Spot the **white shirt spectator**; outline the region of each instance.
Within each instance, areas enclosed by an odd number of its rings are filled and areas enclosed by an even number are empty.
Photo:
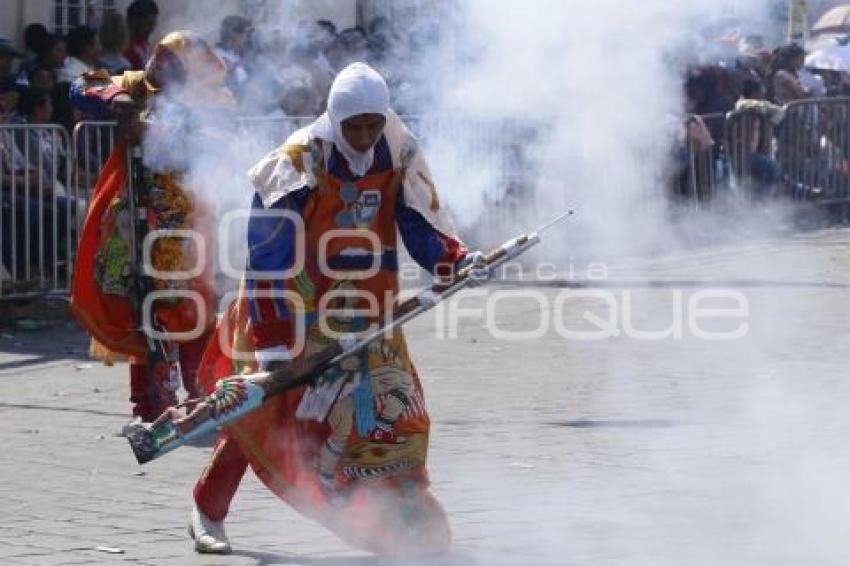
[[[63,66],[57,73],[57,82],[72,82],[80,76],[93,69],[93,68],[74,56],[67,57]]]

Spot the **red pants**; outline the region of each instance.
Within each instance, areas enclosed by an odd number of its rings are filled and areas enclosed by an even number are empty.
[[[168,388],[166,382],[167,376],[156,376],[146,364],[130,363],[130,400],[133,405],[133,416],[137,416],[146,422],[152,422],[169,407],[177,403],[176,392]],[[183,386],[190,398],[200,397],[197,381],[198,368],[207,343],[210,337],[210,333],[206,333],[192,341],[179,343],[179,360],[182,374]]]
[[[230,504],[247,469],[248,462],[237,442],[226,432],[222,432],[216,442],[211,460],[201,475],[194,488],[193,495],[195,503],[201,512],[213,521],[222,521],[227,514]]]

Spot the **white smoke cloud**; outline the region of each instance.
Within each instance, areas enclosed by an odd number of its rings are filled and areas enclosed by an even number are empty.
[[[670,239],[661,217],[671,143],[683,115],[682,87],[685,65],[717,54],[719,33],[731,30],[767,32],[765,1],[689,2],[611,0],[571,2],[536,0],[521,3],[474,0],[459,3],[452,40],[445,45],[457,57],[451,58],[443,50],[432,58],[439,70],[430,74],[444,77],[440,110],[449,122],[452,116],[473,116],[484,122],[542,125],[536,137],[520,129],[492,133],[503,144],[518,144],[526,156],[527,170],[516,174],[530,178],[533,190],[507,204],[521,225],[528,225],[567,208],[577,208],[582,250],[607,256],[642,252]],[[484,201],[498,200],[505,184],[503,170],[477,155],[471,158],[468,149],[482,144],[480,131],[465,131],[462,120],[457,127],[445,127],[427,140],[437,180],[447,201],[467,227],[484,212]]]
[[[844,564],[848,552],[841,529],[847,518],[847,491],[834,472],[848,459],[835,440],[847,424],[836,413],[835,395],[846,388],[838,381],[826,392],[817,386],[844,365],[843,359],[828,352],[834,343],[820,328],[833,318],[825,312],[824,295],[813,290],[746,291],[751,308],[749,337],[723,346],[694,339],[656,343],[621,339],[598,344],[578,344],[551,337],[525,345],[498,343],[497,362],[481,355],[467,377],[448,369],[432,397],[437,435],[466,434],[470,455],[435,451],[437,487],[452,495],[446,505],[459,516],[461,542],[488,552],[487,563],[548,564]],[[471,0],[459,4],[461,21],[451,49],[475,53],[450,71],[451,88],[445,91],[442,111],[471,114],[488,119],[544,122],[549,134],[530,143],[539,163],[535,191],[518,203],[517,230],[570,206],[578,210],[577,225],[545,252],[547,259],[576,255],[602,260],[674,249],[679,236],[663,209],[669,144],[683,114],[682,73],[687,62],[710,60],[718,51],[712,40],[736,18],[742,30],[775,38],[782,33],[766,28],[774,1],[662,1],[491,2]],[[819,277],[832,260],[783,243],[763,243],[765,225],[782,224],[781,215],[766,215],[755,207],[735,215],[735,221],[755,223],[753,249],[681,254],[663,267],[636,264],[630,275],[704,280],[747,277],[781,282]],[[501,172],[463,155],[479,134],[458,128],[427,140],[437,180],[461,220],[475,219],[486,194],[499,184]],[[641,328],[663,328],[670,323],[670,292],[642,291],[635,298]],[[670,425],[648,423],[647,428],[605,426],[557,430],[540,422],[640,416],[670,418]],[[825,341],[817,369],[792,361],[819,339]],[[701,215],[699,230],[718,233],[731,228],[721,216]],[[477,403],[457,405],[452,396],[464,396],[474,386]],[[497,343],[475,334],[478,352]],[[575,325],[581,314],[578,306],[564,317]],[[493,398],[510,388],[512,400]],[[435,367],[454,367],[441,358]],[[536,351],[547,361],[536,363]],[[473,323],[463,329],[473,336]]]
[[[519,375],[496,353],[493,373],[475,383],[477,401],[460,415],[471,423],[467,441],[490,452],[447,454],[434,449],[435,487],[467,498],[446,501],[449,512],[479,512],[482,520],[462,526],[461,535],[486,540],[505,563],[570,563],[575,556],[583,564],[743,564],[780,560],[797,532],[803,532],[805,547],[829,564],[845,514],[825,503],[811,474],[819,474],[828,486],[840,486],[840,478],[816,445],[803,450],[798,461],[788,447],[805,444],[817,431],[804,389],[753,380],[759,371],[788,377],[777,354],[792,351],[802,331],[776,334],[781,322],[761,299],[754,339],[721,353],[703,344],[687,343],[687,354],[658,357],[658,348],[672,348],[669,344],[608,343],[589,347],[553,341],[534,347],[561,348],[580,359],[566,370],[581,368],[581,375]],[[489,129],[490,140],[522,144],[534,190],[514,200],[516,229],[527,227],[568,207],[577,209],[579,222],[544,253],[564,261],[566,253],[603,260],[673,246],[674,230],[665,220],[663,195],[670,138],[682,115],[681,85],[684,62],[705,58],[711,33],[702,31],[733,14],[763,23],[766,1],[605,0],[565,2],[529,0],[519,3],[470,0],[458,4],[456,32],[425,67],[443,86],[437,106],[442,126],[426,132],[428,155],[444,197],[466,229],[476,221],[486,199],[503,199],[501,157],[493,159],[481,142],[481,131],[466,127],[465,115],[485,123],[513,123],[513,130]],[[225,130],[225,136],[193,137],[188,159],[190,184],[220,210],[248,206],[252,192],[243,174],[259,156],[282,142],[290,131],[235,136],[216,115],[198,117],[201,128]],[[594,392],[604,410],[650,399],[654,414],[673,415],[677,426],[649,432],[600,427],[585,434],[543,438],[538,416],[597,416],[596,407],[576,407],[566,388]],[[488,380],[504,377],[521,396],[510,415],[491,414]],[[649,327],[656,328],[668,296],[656,294],[641,304]],[[738,396],[710,387],[713,379],[727,379],[730,389],[740,386],[722,370],[733,365],[747,378]],[[747,452],[777,441],[777,434],[788,436],[781,453],[758,453],[759,465],[748,467]],[[493,438],[487,419],[517,420],[511,436]],[[795,402],[792,422],[780,420],[777,407]],[[172,157],[188,147],[175,140],[161,155]],[[538,551],[533,557],[510,555],[510,549],[533,547]],[[510,454],[508,467],[494,469],[495,454]],[[546,131],[534,137],[522,126],[543,123]],[[465,352],[446,372],[470,365]],[[795,548],[791,563],[805,563],[804,553]],[[440,482],[448,476],[462,486],[453,490]],[[544,474],[546,482],[536,483],[525,474]],[[788,482],[801,490],[783,498]],[[455,387],[458,396],[468,395],[465,382]],[[434,412],[437,432],[445,411]],[[509,235],[485,234],[494,243]],[[724,355],[733,361],[719,366],[715,362]],[[218,246],[242,246],[239,238]],[[718,414],[730,421],[716,427]],[[441,396],[453,386],[440,383]],[[516,360],[530,353],[515,350]],[[749,425],[743,434],[735,425]]]

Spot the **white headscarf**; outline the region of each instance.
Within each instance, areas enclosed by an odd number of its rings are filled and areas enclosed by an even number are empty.
[[[364,114],[378,114],[388,117],[389,111],[389,90],[385,81],[381,75],[367,64],[358,62],[349,65],[336,76],[330,88],[327,111],[308,128],[312,136],[333,142],[347,162],[352,173],[358,176],[364,176],[372,166],[374,159],[374,146],[366,152],[356,151],[344,138],[341,127],[343,121],[354,116]]]

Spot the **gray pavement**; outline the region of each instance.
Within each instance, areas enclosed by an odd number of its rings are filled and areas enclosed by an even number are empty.
[[[599,341],[568,340],[558,334],[556,319],[575,330],[594,328],[581,317],[607,314],[598,297],[569,298],[558,288],[507,287],[490,319],[503,331],[531,330],[547,315],[549,329],[534,339],[519,341],[493,337],[482,316],[464,315],[457,339],[437,336],[448,311],[414,322],[407,333],[434,421],[429,463],[435,492],[448,510],[455,537],[455,551],[432,564],[718,565],[791,564],[845,565],[850,562],[850,490],[847,486],[850,385],[846,378],[846,354],[850,349],[850,231],[834,230],[742,245],[708,248],[661,258],[613,265],[608,279],[637,282],[629,298],[616,285],[610,290],[622,320],[623,305],[631,300],[633,326],[644,330],[670,327],[678,291],[685,305],[704,285],[738,290],[747,301],[749,333],[738,341],[699,340],[686,330],[680,339],[646,340],[622,334]],[[60,322],[38,332],[9,329],[0,332],[0,564],[387,564],[350,548],[279,502],[251,477],[245,481],[227,522],[235,553],[223,558],[195,556],[184,531],[191,487],[209,449],[185,448],[140,469],[117,430],[127,421],[127,371],[125,366],[105,367],[85,360],[85,340],[70,322]],[[469,294],[456,299],[454,305],[473,310],[486,300]],[[739,320],[712,322],[714,331],[733,328]]]

